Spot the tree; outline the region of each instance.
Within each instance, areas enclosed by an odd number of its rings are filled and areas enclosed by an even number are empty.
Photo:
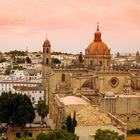
[[[48,109],[48,105],[46,105],[45,101],[39,100],[41,101],[38,101],[37,110],[38,114],[41,116],[41,120],[42,122],[47,115],[49,111]]]
[[[16,61],[16,63],[20,64],[21,63],[25,63],[25,59],[23,58],[17,58]]]
[[[14,51],[6,52],[6,54],[10,54],[16,56],[26,56],[27,54],[28,53],[23,51],[17,50],[12,50]]]
[[[124,135],[118,135],[120,134],[114,131],[108,130],[104,130],[98,129],[96,132],[95,136],[95,140],[124,140],[124,138],[125,140]]]
[[[5,57],[4,59],[3,57],[0,61],[0,63],[2,63],[6,61]]]
[[[28,57],[26,57],[26,62],[28,63],[32,63],[31,59]]]
[[[75,131],[75,127],[77,126],[76,116],[76,112],[74,112],[74,115],[72,121],[72,133],[76,132]]]
[[[84,59],[83,61],[83,55],[81,51],[78,57],[79,62],[82,63],[83,63]]]
[[[67,131],[70,132],[71,132],[72,127],[71,129],[72,126],[71,123],[72,125],[72,120],[70,115],[68,115],[66,121]]]
[[[20,138],[16,138],[13,140],[35,140],[33,138],[27,137],[24,137]]]
[[[75,134],[68,132],[64,130],[53,130],[55,131],[51,131],[47,134],[41,133],[36,137],[36,140],[78,140],[78,138]]]
[[[35,113],[30,99],[26,95],[16,94],[18,93],[13,94],[10,92],[8,93],[2,93],[2,95],[0,97],[0,122],[5,123],[7,123],[7,125],[18,126],[25,126],[26,123],[32,123],[35,117]]]
[[[118,59],[120,57],[120,53],[118,51],[116,56],[117,56]]]
[[[140,134],[140,129],[138,128],[130,130],[126,133],[131,134]]]
[[[10,75],[11,70],[11,66],[8,66],[5,71],[5,75]]]
[[[61,61],[57,58],[52,58],[52,63],[55,64],[61,64]]]
[[[12,63],[15,63],[16,62],[16,58],[14,54],[12,53],[11,55]]]
[[[76,114],[75,111],[72,119],[71,115],[67,116],[66,123],[68,133],[69,132],[74,133],[76,125],[77,125],[76,116]]]

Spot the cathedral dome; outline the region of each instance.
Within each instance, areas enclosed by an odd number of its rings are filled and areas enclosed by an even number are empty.
[[[88,46],[87,51],[87,53],[90,55],[105,55],[110,53],[110,52],[106,44],[102,42],[93,42]]]
[[[99,27],[97,24],[97,30],[94,35],[94,41],[93,42],[89,44],[88,48],[86,50],[86,54],[91,55],[105,55],[110,54],[110,51],[107,46],[103,41],[102,43],[101,36],[101,32],[99,31]]]

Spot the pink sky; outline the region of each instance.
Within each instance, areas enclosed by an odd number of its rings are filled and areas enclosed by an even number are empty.
[[[22,50],[26,50],[27,45],[30,51],[35,51],[42,50],[42,45],[47,33],[50,41],[52,45],[52,50],[57,51],[70,52],[75,53],[84,52],[85,49],[93,39],[96,28],[97,21],[100,23],[100,30],[102,33],[102,40],[111,48],[111,52],[114,53],[118,51],[122,53],[127,52],[125,53],[140,51],[140,0],[77,0],[0,0],[0,51],[6,51],[14,49]]]

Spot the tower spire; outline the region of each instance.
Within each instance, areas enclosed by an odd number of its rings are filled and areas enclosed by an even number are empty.
[[[46,34],[46,40],[48,40],[48,34]]]
[[[99,22],[97,22],[97,31],[99,31]]]
[[[101,32],[99,30],[99,22],[97,22],[97,30],[94,34],[94,42],[101,42],[102,41],[101,38]]]

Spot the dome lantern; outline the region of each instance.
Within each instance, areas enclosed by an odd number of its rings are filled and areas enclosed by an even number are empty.
[[[97,23],[97,30],[94,34],[94,42],[101,42],[102,41],[101,38],[101,32],[99,30],[99,23]]]

